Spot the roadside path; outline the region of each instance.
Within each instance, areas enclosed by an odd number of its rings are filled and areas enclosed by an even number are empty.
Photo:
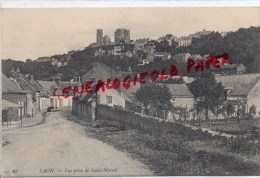
[[[3,147],[3,176],[134,176],[132,175],[143,176],[153,175],[146,165],[136,160],[131,159],[127,154],[119,151],[113,147],[93,138],[87,136],[84,131],[84,127],[67,119],[67,115],[70,115],[70,111],[61,110],[63,111],[54,112],[48,117],[46,123],[29,127],[19,128],[3,131],[3,139],[7,142]]]

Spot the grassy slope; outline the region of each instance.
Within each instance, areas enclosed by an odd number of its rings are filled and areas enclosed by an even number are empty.
[[[260,164],[259,155],[256,153],[250,155],[243,153],[236,153],[222,147],[216,143],[209,141],[189,141],[185,142],[178,140],[178,138],[172,135],[166,135],[162,137],[153,137],[153,143],[150,141],[152,136],[151,135],[134,130],[121,131],[116,128],[110,127],[94,128],[86,125],[86,134],[98,139],[109,144],[122,151],[130,153],[132,157],[137,159],[143,162],[149,166],[151,170],[153,170],[155,175],[163,175],[167,176],[180,175],[260,175]],[[158,144],[154,144],[154,143],[159,142]]]

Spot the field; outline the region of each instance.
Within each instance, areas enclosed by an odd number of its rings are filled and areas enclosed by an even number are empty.
[[[260,120],[259,118],[255,119],[250,119],[252,120],[246,119],[242,119],[238,121],[237,119],[233,118],[234,119],[223,120],[205,121],[201,122],[201,126],[202,128],[206,128],[217,131],[240,136],[249,136],[252,138],[250,139],[255,139],[259,140],[260,128]],[[194,126],[199,126],[199,123],[197,122],[191,122],[187,123]]]
[[[105,124],[99,128],[90,127],[90,122],[86,127],[85,132],[89,135],[113,146],[119,150],[130,153],[130,156],[143,162],[153,170],[155,175],[171,176],[182,175],[260,175],[260,157],[258,153],[260,146],[259,144],[251,144],[246,141],[237,144],[227,145],[220,141],[215,139],[183,139],[183,136],[171,134],[164,132],[156,133],[152,134],[143,132],[139,130],[128,129],[126,130],[119,129]]]

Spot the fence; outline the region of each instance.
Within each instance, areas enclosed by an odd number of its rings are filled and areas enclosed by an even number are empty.
[[[212,137],[211,133],[208,133],[200,129],[195,130],[194,127],[192,127],[186,126],[180,123],[174,122],[167,122],[162,119],[150,116],[143,115],[141,114],[126,110],[124,110],[117,108],[112,108],[108,106],[103,105],[99,105],[98,112],[98,117],[101,121],[103,123],[123,129],[136,129],[145,132],[150,133],[165,132],[173,134],[179,134],[186,138],[193,139],[204,139]]]
[[[168,122],[156,117],[148,116],[137,113],[131,111],[125,110],[118,108],[112,108],[108,106],[103,105],[99,105],[98,110],[98,119],[100,119],[102,124],[116,127],[122,129],[136,129],[143,132],[149,133],[153,137],[157,139],[162,137],[166,137],[169,139],[174,138],[181,141],[193,141],[197,140],[204,141],[209,140],[214,142],[224,147],[227,147],[232,150],[249,151],[256,152],[259,147],[259,143],[255,143],[243,138],[238,137],[234,135],[212,131],[208,129],[196,127],[175,122]]]

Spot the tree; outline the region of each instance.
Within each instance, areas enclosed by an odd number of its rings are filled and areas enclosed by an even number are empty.
[[[217,32],[213,32],[207,35],[204,35],[198,38],[193,38],[191,45],[192,46],[179,48],[183,52],[188,52],[193,54],[197,54],[204,55],[209,54],[213,56],[218,55],[225,53],[228,53],[230,57],[230,61],[233,63],[243,63],[247,67],[247,71],[255,73],[259,71],[260,67],[260,51],[258,45],[260,41],[260,27],[251,27],[246,29],[241,27],[238,31],[233,32],[229,32],[223,37]]]
[[[201,125],[201,119],[199,115],[200,112],[202,111],[203,107],[200,102],[199,102],[195,100],[195,107],[197,120],[199,121],[199,128]]]
[[[140,102],[142,103],[145,109],[144,111],[146,115],[147,114],[148,114],[150,109],[154,108],[159,110],[164,111],[165,115],[164,116],[165,119],[167,113],[172,109],[172,105],[171,100],[172,96],[170,91],[168,87],[166,85],[150,84],[145,84],[147,85],[142,85],[137,91],[135,94],[135,98]]]
[[[234,104],[228,103],[226,107],[226,112],[228,117],[232,116],[235,112],[235,109],[233,105]]]
[[[188,108],[182,107],[180,108],[179,109],[179,114],[180,118],[183,118],[184,120],[185,123],[188,117],[189,117],[189,113],[187,109]]]
[[[253,105],[249,108],[249,112],[250,116],[252,116],[253,119],[256,114],[256,109],[255,105]]]
[[[26,59],[26,63],[29,63],[33,61],[30,59]]]
[[[155,47],[156,51],[163,52],[167,52],[171,51],[171,47],[169,46],[169,42],[166,40],[164,40],[162,41],[158,43],[157,43]]]
[[[206,55],[209,54],[214,56],[222,54],[224,50],[223,47],[222,42],[223,44],[223,39],[220,33],[216,32],[213,32],[207,35],[204,35],[198,38],[193,38],[192,40],[191,47],[190,45],[191,50],[190,52],[194,54]]]
[[[195,80],[190,84],[190,89],[194,96],[197,102],[200,106],[201,107],[205,109],[205,112],[206,120],[208,120],[208,111],[210,110],[214,113],[216,113],[216,109],[224,103],[226,96],[226,94],[224,88],[221,83],[217,83],[215,79],[214,75],[207,71],[202,73],[195,76]]]

